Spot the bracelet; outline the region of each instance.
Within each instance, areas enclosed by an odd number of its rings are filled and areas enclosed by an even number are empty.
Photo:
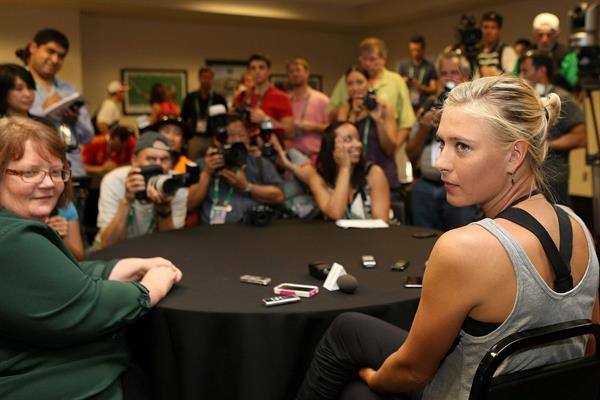
[[[244,193],[251,194],[252,190],[252,184],[249,182],[244,190]]]
[[[162,210],[157,209],[157,213],[158,217],[163,218],[167,218],[171,217],[172,213],[172,209]]]

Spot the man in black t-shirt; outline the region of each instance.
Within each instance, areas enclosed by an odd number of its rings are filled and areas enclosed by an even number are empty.
[[[194,159],[203,154],[211,143],[213,134],[211,123],[209,119],[209,109],[211,105],[221,104],[227,109],[227,104],[225,98],[212,90],[212,84],[214,76],[214,71],[209,67],[200,67],[198,75],[200,86],[198,90],[188,94],[184,100],[181,113],[181,118],[194,130],[194,136],[188,143],[188,158]]]

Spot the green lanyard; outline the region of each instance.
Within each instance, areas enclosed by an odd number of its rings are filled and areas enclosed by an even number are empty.
[[[132,227],[135,221],[135,210],[132,203],[128,214],[127,225]],[[154,214],[153,212],[152,217],[149,226],[145,234],[144,235],[150,234],[151,233],[155,230],[156,224],[156,219]]]
[[[208,110],[212,102],[213,98],[213,92],[211,91],[210,90],[209,94],[207,106],[204,111],[204,113],[201,113],[200,107],[200,103],[201,97],[200,92],[198,92],[197,101],[195,102],[197,118],[200,119],[206,119],[207,113],[208,115]]]
[[[423,83],[424,74],[425,72],[425,68],[420,68],[419,70],[419,74],[418,83],[421,84]],[[412,78],[415,78],[415,69],[413,65],[411,64],[409,67],[408,75]]]
[[[372,119],[367,116],[363,133],[363,139],[362,137],[363,147],[363,151],[365,155],[366,155],[368,148],[368,138],[370,130],[371,120]]]
[[[217,176],[214,181],[213,190],[213,203],[214,205],[218,205],[220,196],[220,178],[221,177]],[[230,203],[232,198],[233,192],[233,187],[230,187],[226,195],[225,200],[223,204],[223,206],[227,207]]]

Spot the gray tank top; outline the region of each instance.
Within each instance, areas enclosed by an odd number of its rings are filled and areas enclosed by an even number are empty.
[[[515,303],[509,316],[496,330],[484,336],[472,336],[461,330],[459,343],[442,363],[431,382],[426,386],[422,400],[467,400],[475,372],[485,353],[501,339],[515,332],[577,319],[591,319],[593,307],[598,289],[599,269],[598,259],[588,232],[583,222],[570,210],[565,211],[581,226],[585,233],[589,257],[586,271],[581,281],[570,291],[563,293],[554,292],[540,276],[521,246],[505,229],[489,218],[473,223],[483,227],[498,239],[509,256],[515,272],[517,287]],[[581,357],[584,353],[586,341],[585,337],[579,337],[556,343],[541,349],[524,352],[509,358],[499,369],[497,374],[507,373],[536,367],[545,364]]]

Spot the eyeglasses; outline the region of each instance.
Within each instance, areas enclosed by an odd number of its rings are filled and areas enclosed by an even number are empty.
[[[71,175],[71,170],[65,169],[53,169],[48,171],[39,169],[35,169],[22,171],[10,169],[6,169],[6,174],[10,175],[19,176],[23,182],[27,183],[38,184],[42,182],[48,174],[53,182],[66,182],[70,179]]]

